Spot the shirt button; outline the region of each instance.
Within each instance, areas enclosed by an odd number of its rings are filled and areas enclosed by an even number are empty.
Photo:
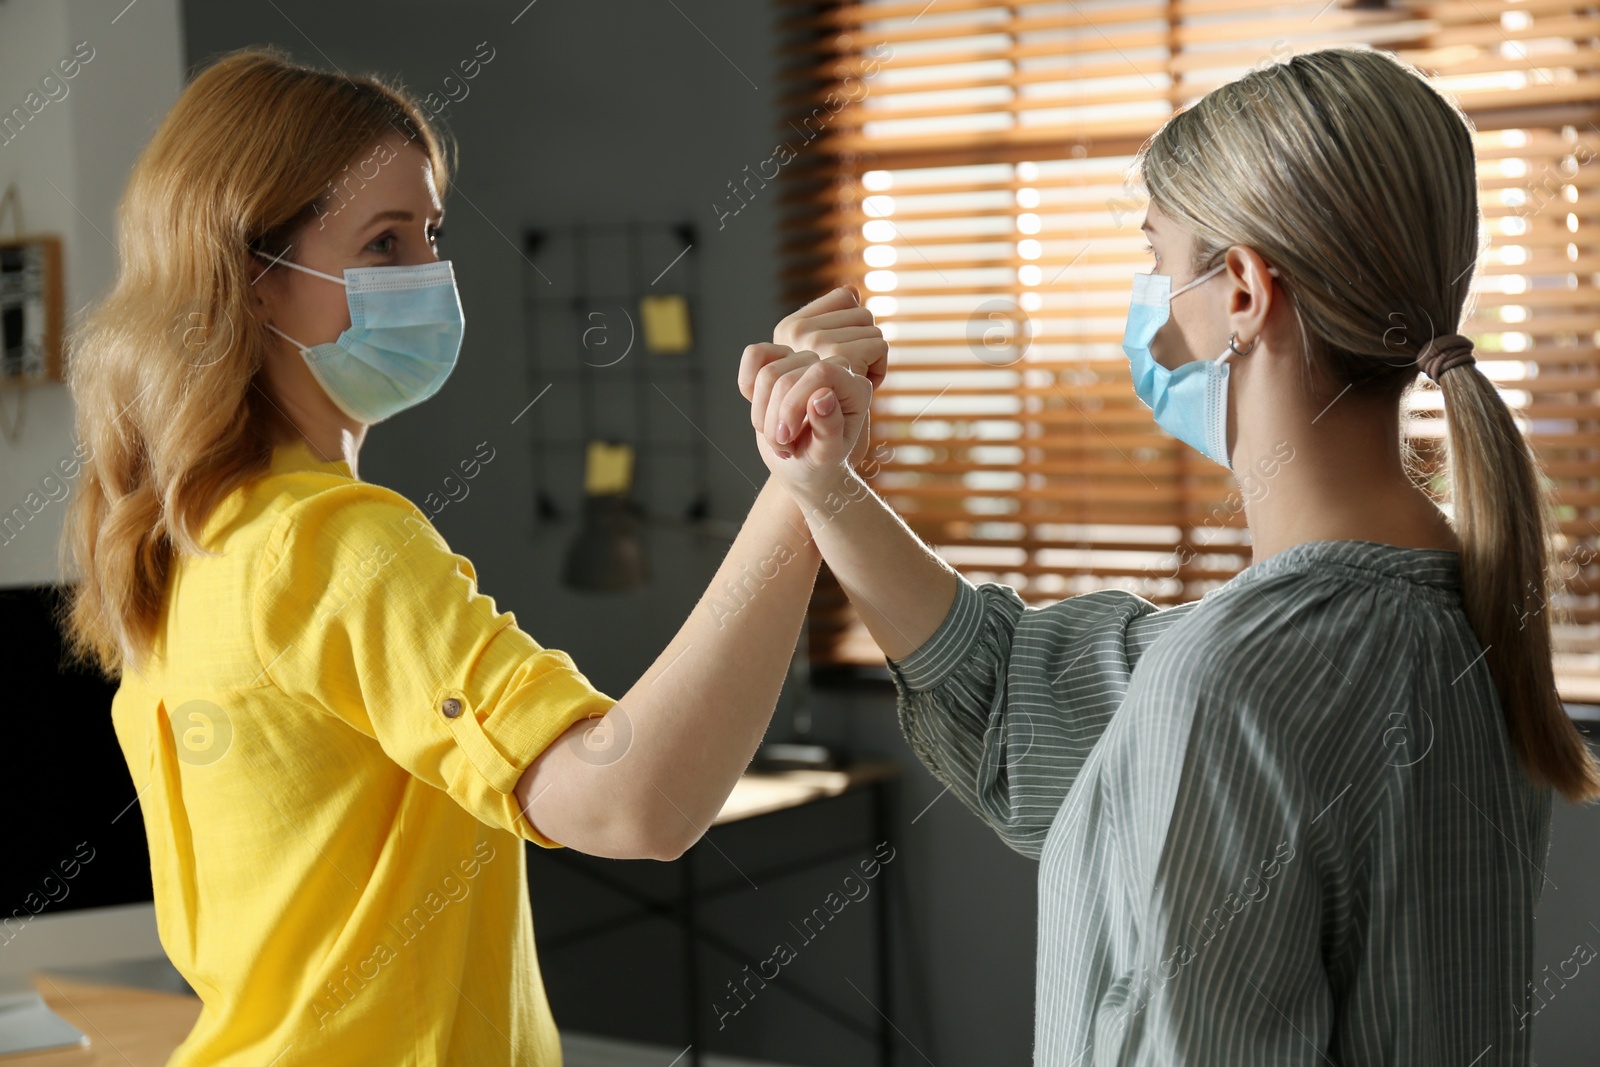
[[[459,700],[455,698],[449,698],[444,700],[441,706],[441,710],[444,716],[452,719],[458,717],[461,712],[461,704]]]

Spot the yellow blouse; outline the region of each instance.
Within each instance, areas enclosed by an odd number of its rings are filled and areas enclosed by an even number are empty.
[[[529,825],[512,792],[524,768],[572,724],[612,707],[562,651],[543,648],[476,587],[476,574],[411,503],[391,490],[354,479],[345,461],[322,462],[303,441],[277,448],[269,474],[226,498],[206,521],[201,542],[219,555],[178,560],[167,592],[158,642],[141,675],[128,668],[113,702],[113,722],[139,797],[150,848],[159,936],[173,963],[203,1000],[203,1011],[168,1067],[398,1065],[560,1065],[561,1054],[535,954],[523,840],[560,848]]]

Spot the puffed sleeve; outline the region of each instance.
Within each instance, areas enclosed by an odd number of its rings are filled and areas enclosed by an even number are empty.
[[[397,492],[358,481],[322,491],[289,505],[273,527],[260,560],[253,602],[253,635],[265,679],[293,699],[319,710],[374,738],[398,765],[447,794],[478,819],[546,847],[560,847],[533,828],[517,804],[514,789],[525,768],[574,723],[604,714],[616,701],[593,687],[565,652],[543,648],[478,588],[473,564],[451,550],[423,513]]]
[[[1132,593],[1113,589],[1081,594],[1045,607],[1028,607],[1014,588],[998,583],[975,584],[959,573],[956,596],[942,625],[917,650],[888,664],[896,688],[900,727],[920,760],[1013,849],[1037,860],[1048,829],[1089,754],[1121,702],[1139,654],[1192,606],[1163,609]]]

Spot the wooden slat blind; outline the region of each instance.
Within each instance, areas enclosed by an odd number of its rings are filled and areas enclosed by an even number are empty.
[[[1322,46],[1359,43],[1389,49],[1432,75],[1474,120],[1486,246],[1465,331],[1532,439],[1559,499],[1565,591],[1553,608],[1564,697],[1600,700],[1600,408],[1600,300],[1600,8],[1567,0],[1359,3],[1238,0],[1052,0],[819,3],[781,0],[788,121],[780,129],[794,156],[783,166],[784,291],[792,305],[847,280],[860,287],[892,339],[891,372],[874,401],[875,487],[948,561],[976,581],[1005,581],[1039,604],[1108,585],[1127,588],[1163,605],[1197,598],[1250,562],[1241,499],[1229,474],[1160,431],[1134,395],[1120,342],[1133,273],[1150,269],[1138,228],[1145,204],[1124,180],[1134,152],[1173,111],[1254,67]],[[882,663],[882,656],[826,574],[814,599],[810,630],[814,664]],[[1442,430],[1439,392],[1427,382],[1416,390],[1407,429],[1429,469],[1437,467]]]

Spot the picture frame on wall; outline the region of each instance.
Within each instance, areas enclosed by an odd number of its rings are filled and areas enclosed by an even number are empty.
[[[0,238],[0,386],[63,380],[63,359],[64,305],[61,238],[52,234]]]

